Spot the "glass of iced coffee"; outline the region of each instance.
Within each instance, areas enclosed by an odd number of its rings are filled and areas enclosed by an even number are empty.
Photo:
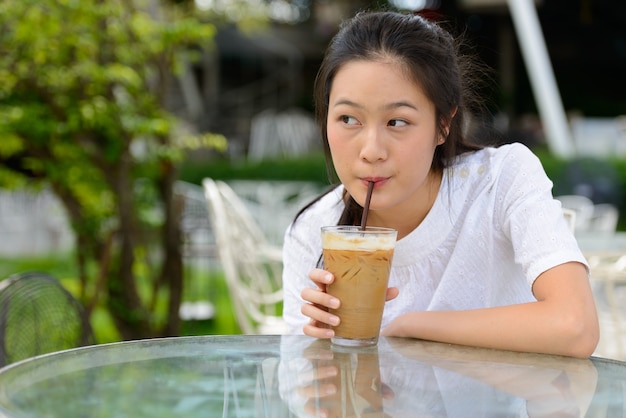
[[[340,307],[330,311],[340,318],[340,324],[334,327],[335,335],[331,340],[334,344],[345,346],[371,346],[377,344],[379,335],[393,253],[398,231],[389,228],[349,226],[322,226],[322,241],[324,268],[335,276],[334,282],[327,287],[327,292],[340,300]]]

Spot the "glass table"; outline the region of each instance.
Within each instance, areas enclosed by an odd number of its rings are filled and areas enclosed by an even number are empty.
[[[309,416],[357,417],[626,417],[626,363],[599,358],[581,359],[483,349],[400,338],[381,338],[378,347],[362,349],[345,349],[332,346],[329,341],[302,336],[202,336],[143,340],[85,347],[36,357],[6,367],[0,371],[0,417],[269,417],[273,418]]]

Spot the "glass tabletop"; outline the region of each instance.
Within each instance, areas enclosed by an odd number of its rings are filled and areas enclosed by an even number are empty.
[[[411,339],[381,338],[377,347],[362,349],[335,348],[329,341],[302,336],[243,336],[239,335],[162,338],[92,346],[41,356],[0,369],[0,417],[248,417],[352,416],[357,417],[588,417],[626,416],[626,363],[600,358],[581,359],[465,347]]]

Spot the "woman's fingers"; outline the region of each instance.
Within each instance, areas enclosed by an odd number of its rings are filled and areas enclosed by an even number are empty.
[[[330,295],[325,292],[318,289],[309,288],[305,288],[301,293],[302,298],[309,303],[317,305],[321,307],[326,308],[335,309],[339,307],[340,301],[336,298]]]
[[[302,306],[301,311],[307,317],[311,318],[311,321],[305,325],[304,330],[305,334],[322,338],[328,338],[333,336],[332,330],[328,329],[329,327],[338,325],[340,321],[339,317],[323,309],[321,309],[317,306],[312,304],[306,304]]]
[[[313,321],[306,324],[303,328],[303,333],[309,336],[320,339],[328,339],[334,337],[334,331],[326,326],[316,321]]]
[[[317,288],[305,288],[301,293],[301,297],[307,302],[301,308],[302,314],[310,318],[310,322],[303,327],[304,334],[317,338],[330,338],[334,336],[334,332],[331,327],[338,325],[340,321],[339,317],[329,312],[330,309],[337,309],[340,304],[339,300],[326,292],[326,285],[333,282],[334,278],[332,274],[324,270],[319,269],[315,269],[310,272],[309,276],[313,282],[317,285]],[[399,294],[398,288],[394,287],[389,287],[386,292],[386,302],[395,299]]]
[[[319,269],[312,269],[309,274],[309,278],[320,287],[324,290],[326,285],[332,283],[335,277],[329,272],[325,270]]]
[[[322,269],[315,269],[310,272],[309,277],[317,286],[317,288],[305,288],[301,293],[301,297],[307,302],[301,308],[302,314],[312,319],[303,328],[304,334],[318,338],[331,338],[334,334],[331,327],[339,324],[339,317],[328,312],[329,309],[335,309],[339,307],[340,301],[336,298],[326,293],[326,285],[332,282],[334,278],[332,274]]]
[[[389,287],[391,288],[387,288],[386,297],[386,301],[389,301],[395,299],[399,294],[399,289],[396,287]]]

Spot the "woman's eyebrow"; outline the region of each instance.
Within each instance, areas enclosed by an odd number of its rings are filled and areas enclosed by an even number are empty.
[[[399,102],[394,102],[384,105],[382,108],[386,110],[391,110],[403,107],[408,107],[415,110],[418,110],[418,107],[412,103],[407,101],[397,101]],[[357,108],[363,108],[363,106],[359,104],[348,99],[341,99],[334,103],[333,104],[333,108],[341,105],[345,105]]]
[[[363,108],[363,106],[356,103],[348,99],[341,99],[334,103],[333,102],[333,107],[336,107],[341,105],[345,105],[357,108]]]
[[[410,102],[404,101],[400,101],[396,102],[392,102],[382,107],[387,110],[391,110],[402,107],[408,107],[415,110],[419,110],[417,106]]]

